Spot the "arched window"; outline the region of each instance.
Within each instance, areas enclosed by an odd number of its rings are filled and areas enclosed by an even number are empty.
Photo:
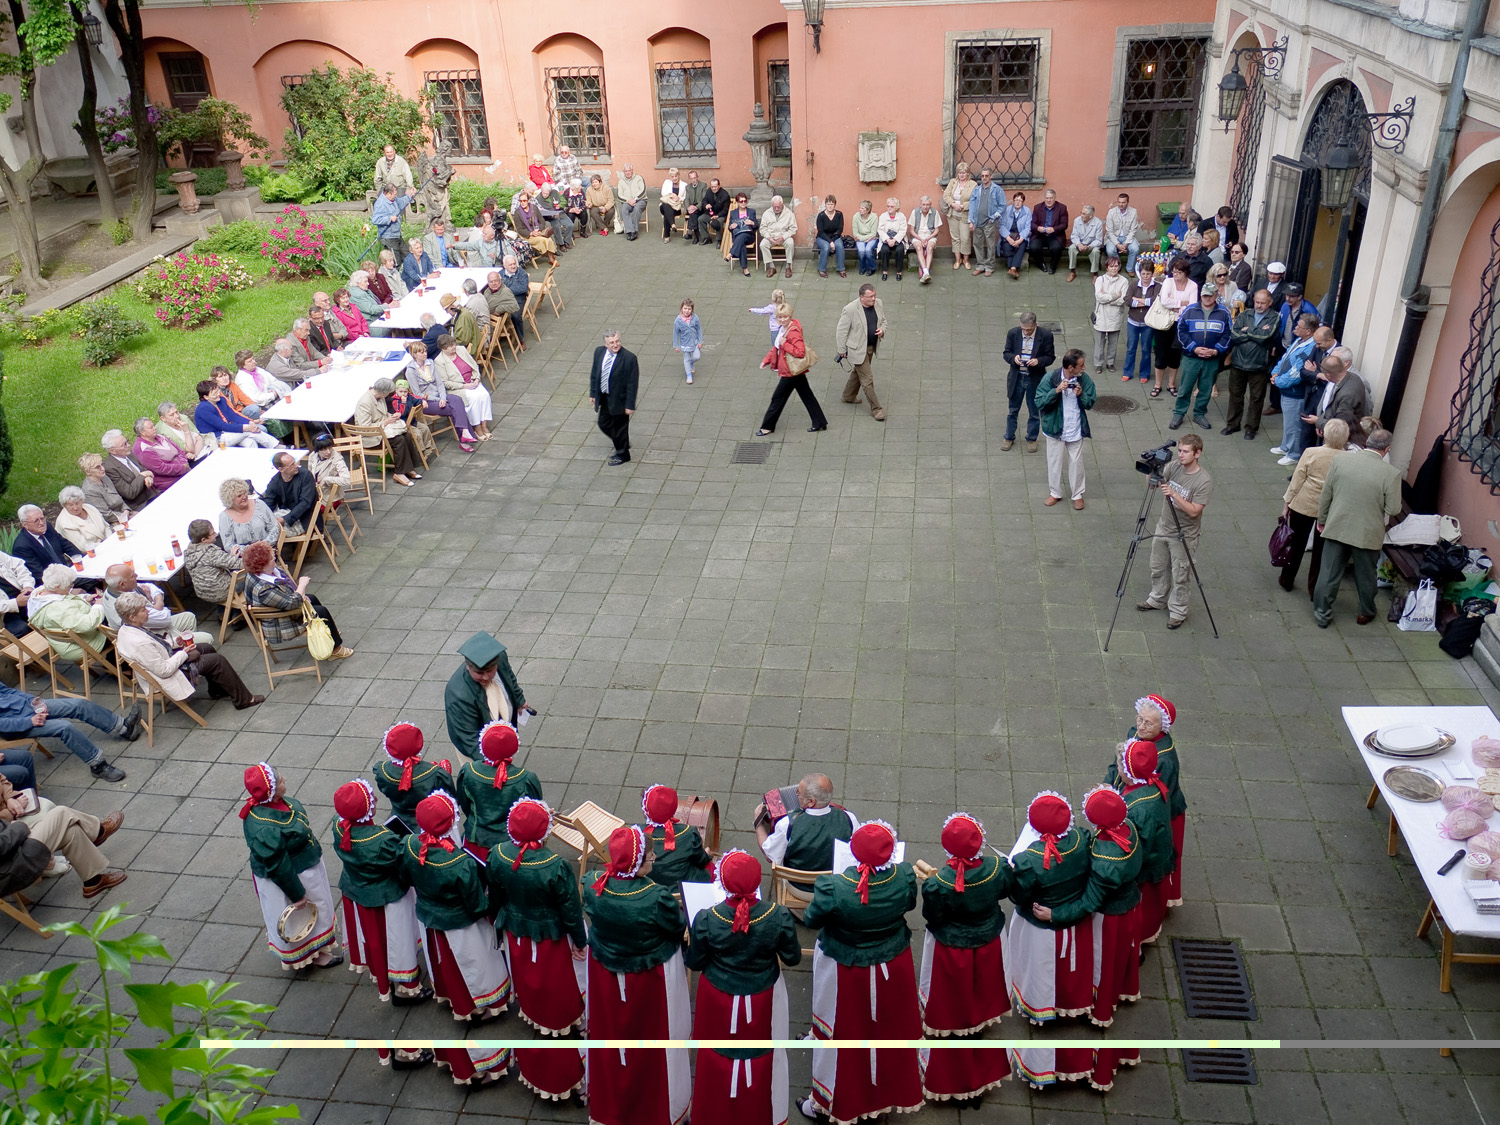
[[[595,161],[608,156],[610,146],[603,55],[598,45],[583,37],[571,33],[553,36],[533,50],[542,75],[546,95],[552,152],[564,145],[570,146],[575,155]]]
[[[716,139],[712,74],[709,41],[701,35],[679,28],[671,28],[651,38],[657,108],[659,153],[664,162],[679,157],[716,157]]]
[[[451,40],[428,40],[410,52],[414,70],[430,106],[435,142],[449,145],[453,157],[487,157],[491,155],[477,55],[467,46]]]

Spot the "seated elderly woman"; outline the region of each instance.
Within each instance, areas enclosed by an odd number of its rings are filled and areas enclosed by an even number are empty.
[[[183,563],[195,593],[205,601],[222,603],[227,597],[235,574],[242,569],[241,560],[216,544],[217,533],[212,523],[205,519],[195,519],[189,523],[187,531],[189,543],[184,552]]]
[[[399,301],[411,291],[402,276],[395,254],[390,249],[385,249],[380,252],[377,272],[390,295],[386,300],[390,302]],[[372,278],[372,290],[376,288]]]
[[[406,423],[392,406],[391,397],[395,389],[394,381],[382,376],[356,402],[354,416],[355,426],[377,428],[384,434],[391,450],[394,466],[393,481],[408,488],[414,481],[421,479],[421,474],[414,471],[419,460],[415,445]],[[371,433],[361,435],[362,445],[367,449],[377,449],[381,444],[380,438]]]
[[[105,619],[105,611],[99,603],[100,595],[86,595],[74,589],[75,572],[73,567],[54,563],[44,568],[40,587],[32,593],[27,603],[28,621],[33,628],[59,631],[70,630],[96,651],[103,651],[108,640],[100,628]],[[49,644],[59,660],[80,665],[84,653],[78,644],[48,637]]]
[[[472,453],[475,440],[488,440],[489,433],[478,435],[469,420],[465,401],[458,393],[449,395],[448,390],[428,356],[426,345],[420,341],[412,341],[407,349],[411,357],[404,373],[413,391],[424,401],[426,414],[450,417],[458,434],[461,450]]]
[[[436,275],[437,269],[430,256],[426,251],[420,238],[413,238],[408,241],[409,251],[401,267],[401,278],[409,290],[415,290],[422,285],[426,278]]]
[[[241,478],[228,478],[220,485],[219,495],[224,507],[218,519],[219,534],[227,551],[240,556],[245,547],[255,542],[264,542],[273,547],[279,540],[281,525],[269,507],[259,498],[251,496],[248,484]]]
[[[83,490],[76,486],[67,486],[60,491],[59,500],[63,507],[54,520],[53,525],[58,533],[83,552],[88,552],[111,533],[110,525],[97,507],[86,502]]]
[[[96,509],[112,524],[129,521],[133,513],[130,507],[106,475],[101,454],[89,453],[78,458],[78,464],[84,473],[82,489],[84,500]]]
[[[351,275],[348,290],[349,299],[366,321],[366,334],[379,337],[389,335],[389,326],[379,323],[391,306],[381,301],[371,289],[371,273],[361,269]],[[350,340],[357,339],[351,328]]]
[[[279,377],[269,369],[260,367],[252,350],[242,349],[235,353],[236,372],[233,376],[234,391],[230,391],[231,403],[246,417],[257,418],[280,397],[290,394],[304,371],[290,364],[277,364],[278,356],[285,358],[293,354],[291,341],[280,337],[276,342],[270,363],[277,365],[290,379]]]
[[[369,324],[362,310],[353,304],[350,289],[346,287],[340,287],[333,295],[334,303],[333,314],[348,331],[348,340],[352,342],[365,336],[371,335]]]
[[[380,275],[377,265],[374,261],[366,260],[359,263],[359,271],[365,273],[368,281],[370,295],[383,306],[390,306],[396,299],[394,294],[385,278]]]
[[[463,400],[469,419],[474,423],[476,435],[482,440],[488,440],[491,435],[490,424],[493,419],[492,399],[481,383],[479,367],[472,354],[451,335],[442,335],[437,340],[439,352],[434,361],[434,372],[446,389]]]
[[[523,190],[517,194],[511,215],[514,227],[537,254],[555,254],[557,250],[557,242],[547,232],[551,230],[550,223],[533,203],[531,193]]]
[[[590,229],[607,236],[611,231],[614,218],[615,199],[612,189],[605,184],[601,175],[596,173],[591,175],[585,197],[587,208],[587,224],[584,229],[585,238]]]
[[[158,407],[156,430],[186,454],[189,462],[195,463],[210,452],[209,446],[203,437],[181,413],[175,403],[169,401],[160,403]]]
[[[282,611],[299,610],[305,604],[310,605],[316,615],[327,625],[335,646],[331,659],[342,659],[353,655],[353,650],[343,644],[341,634],[330,612],[316,597],[306,593],[311,578],[305,575],[294,582],[277,563],[275,554],[266,543],[254,543],[245,549],[243,556],[246,574],[245,596],[248,606]],[[304,634],[307,627],[300,615],[261,621],[260,627],[269,644],[282,644]]]
[[[349,465],[341,454],[335,449],[333,438],[327,434],[319,434],[312,440],[312,453],[308,466],[321,493],[326,494],[329,486],[336,485],[341,489],[348,489],[352,483],[352,476]],[[334,501],[333,506],[337,507],[343,501]]]
[[[229,698],[238,711],[263,703],[266,696],[251,693],[229,661],[210,644],[195,641],[193,637],[168,636],[164,639],[146,627],[151,606],[139,592],[119,595],[116,606],[121,622],[116,643],[118,655],[131,664],[137,684],[150,695],[150,686],[141,675],[142,670],[150,675],[169,697],[180,702],[191,698],[200,685],[206,685],[209,698]]]
[[[235,410],[224,395],[217,373],[215,378],[200,381],[196,388],[200,400],[194,414],[194,422],[198,430],[223,446],[256,445],[266,448],[274,448],[280,444],[276,437],[263,431],[260,421],[249,418]],[[215,368],[216,373],[222,372],[227,381],[227,368]]]
[[[581,178],[575,177],[569,181],[564,198],[566,214],[573,225],[576,236],[582,238],[587,237],[587,201]]]
[[[160,433],[154,420],[147,416],[136,419],[133,428],[136,438],[133,448],[135,458],[142,468],[154,474],[154,490],[160,493],[181,479],[191,468],[187,454]]]

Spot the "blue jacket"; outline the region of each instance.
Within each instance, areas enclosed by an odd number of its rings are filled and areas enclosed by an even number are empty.
[[[33,729],[33,719],[35,712],[36,697],[0,683],[0,734],[30,736]]]
[[[200,434],[240,433],[244,431],[249,420],[230,405],[227,398],[221,395],[217,403],[212,403],[207,400],[201,400],[194,412],[194,423]]]
[[[1216,304],[1213,309],[1205,309],[1200,302],[1189,306],[1182,312],[1177,323],[1178,342],[1185,356],[1192,354],[1192,349],[1203,347],[1213,348],[1217,356],[1223,356],[1230,348],[1232,331],[1232,319],[1227,311]]]
[[[701,346],[703,338],[701,324],[695,313],[688,322],[684,323],[679,315],[673,322],[673,347],[688,351]]]
[[[401,267],[401,277],[410,289],[414,289],[421,285],[428,274],[434,271],[434,267],[431,257],[424,251],[419,260],[409,251]]]
[[[382,194],[375,201],[372,211],[372,219],[377,229],[378,237],[382,239],[399,237],[401,233],[401,213],[414,197],[410,194],[404,195],[391,199]]]
[[[988,200],[985,199],[986,192],[982,186],[977,186],[972,194],[969,209],[969,221],[978,226],[985,222],[998,219],[1004,211],[1007,205],[1005,192],[1002,186],[992,182],[988,190]]]
[[[997,238],[1003,239],[1009,236],[1012,231],[1022,239],[1029,239],[1032,218],[1031,211],[1023,205],[1019,210],[1008,206],[1000,216],[997,234]]]
[[[1303,368],[1304,362],[1311,358],[1316,348],[1313,338],[1310,336],[1293,344],[1281,358],[1272,371],[1272,380],[1285,397],[1304,397],[1317,385],[1317,371],[1309,372]]]

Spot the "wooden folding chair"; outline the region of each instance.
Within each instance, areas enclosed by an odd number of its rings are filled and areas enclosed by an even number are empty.
[[[373,505],[368,476],[365,470],[362,452],[363,446],[356,437],[341,437],[335,439],[333,447],[335,454],[343,457],[349,469],[350,484],[342,489],[342,498],[346,506],[363,502],[372,513]]]
[[[130,682],[131,703],[138,703],[143,696],[147,705],[144,711],[144,721],[148,734],[148,748],[154,746],[154,722],[156,707],[159,701],[164,716],[169,703],[185,713],[200,727],[207,728],[206,720],[186,702],[173,699],[158,680],[147,670],[138,664],[124,660],[125,669],[132,674]],[[140,688],[143,683],[145,687],[144,693]]]
[[[289,557],[284,548],[295,545],[297,549],[295,561],[290,569],[290,577],[295,580],[300,576],[300,570],[310,547],[315,544],[323,548],[335,572],[339,572],[336,547],[319,522],[323,515],[324,505],[320,497],[306,519],[303,532],[296,535],[289,534],[285,524],[281,527],[276,548],[277,555],[285,561]]]
[[[353,535],[361,534],[361,530],[353,513],[346,503],[339,503],[343,498],[343,488],[336,482],[326,482],[320,489],[325,521],[325,531],[329,526],[336,528],[343,537],[350,553],[356,553],[357,549],[349,528],[344,521],[346,516],[353,529]]]
[[[53,935],[45,932],[29,911],[31,900],[18,891],[0,896],[0,912],[10,917],[44,938],[50,939]]]
[[[350,451],[359,462],[362,474],[366,477],[367,495],[369,490],[368,480],[369,472],[367,463],[370,458],[377,459],[380,472],[380,481],[382,493],[386,492],[386,466],[387,458],[394,465],[394,456],[382,426],[362,426],[352,423],[344,423],[343,427],[346,434],[356,439]],[[379,439],[379,446],[365,446],[362,439],[367,436]],[[354,461],[350,460],[350,466],[353,473]]]
[[[510,346],[513,359],[518,362],[522,348],[520,338],[514,324],[514,319],[510,313],[501,314],[501,332],[499,342],[501,346],[499,353],[503,363],[506,363],[507,371],[509,366],[504,357],[504,346]]]
[[[726,215],[721,243],[721,250],[724,260],[734,265],[733,251],[733,234],[729,227],[729,220]],[[746,267],[754,269],[759,267],[758,249],[759,235],[759,228],[752,232],[753,236],[747,245],[746,252]]]
[[[549,269],[544,277],[541,287],[543,293],[549,300],[555,317],[560,317],[560,312],[566,308],[565,302],[562,298],[556,279],[557,268],[555,265]]]
[[[481,377],[488,382],[492,391],[494,390],[493,361],[499,348],[500,330],[500,313],[489,317],[484,337],[474,354],[480,366]],[[503,351],[499,356],[504,363]]]
[[[812,901],[811,886],[819,875],[830,874],[832,870],[822,871],[811,871],[787,867],[772,863],[770,888],[773,901],[786,907],[800,920],[802,913]],[[797,884],[806,884],[810,889],[805,890]]]
[[[579,853],[578,866],[580,881],[591,856],[597,856],[602,859],[607,857],[609,835],[626,822],[588,800],[568,814],[554,812],[554,824],[551,835]]]
[[[228,592],[224,600],[221,622],[217,643],[222,646],[234,619],[236,614],[244,624],[249,625],[248,608],[245,601],[243,592],[245,577],[242,571],[232,575]]]
[[[8,749],[24,749],[49,760],[53,758],[52,754],[37,738],[29,737],[7,738],[0,735],[0,751]]]
[[[455,441],[459,439],[457,432],[450,416],[426,414],[425,405],[419,403],[413,410],[408,419],[408,425],[414,428],[416,421],[426,422],[436,446],[436,439],[444,433],[451,434]]]
[[[72,682],[55,667],[57,663],[51,646],[38,630],[33,629],[21,637],[17,637],[4,628],[0,628],[0,656],[13,661],[17,664],[20,691],[26,692],[26,676],[28,667],[36,666],[48,675],[54,687],[60,678],[71,690]]]
[[[541,287],[534,284],[528,293],[525,305],[521,312],[521,316],[529,327],[533,335],[539,342],[542,338],[537,323],[535,314],[541,302],[543,294]]]
[[[112,647],[113,631],[101,625],[99,629],[109,643],[102,649],[97,649],[73,629],[57,630],[34,627],[54,648],[53,673],[53,695],[91,700],[92,672],[95,667],[115,677],[121,707],[124,702],[124,691],[119,669],[107,653]],[[68,681],[57,672],[57,665],[64,662],[55,651],[58,644],[69,644],[79,647],[82,657],[76,662],[82,671],[83,689],[81,693],[67,689],[59,688],[57,680]]]
[[[265,636],[263,622],[280,619],[301,621],[303,616],[301,608],[286,610],[275,610],[265,607],[249,606],[247,610],[251,633],[262,654],[269,685],[268,691],[274,691],[277,678],[313,672],[321,684],[321,664],[314,659],[309,666],[297,666],[272,670],[272,663],[279,665],[278,653],[297,648],[306,649],[306,634],[301,634],[292,640],[275,644],[270,643]]]

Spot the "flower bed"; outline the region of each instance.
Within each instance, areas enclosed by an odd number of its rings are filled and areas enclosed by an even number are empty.
[[[273,224],[267,239],[261,246],[261,255],[271,263],[269,274],[273,279],[284,280],[312,276],[320,272],[325,249],[324,229],[323,224],[313,221],[302,207],[293,204],[287,206]]]
[[[158,303],[153,315],[167,327],[194,328],[223,316],[215,295],[251,287],[254,278],[234,257],[209,253],[189,253],[184,251],[170,258],[158,257],[146,271],[136,287],[142,298]]]

